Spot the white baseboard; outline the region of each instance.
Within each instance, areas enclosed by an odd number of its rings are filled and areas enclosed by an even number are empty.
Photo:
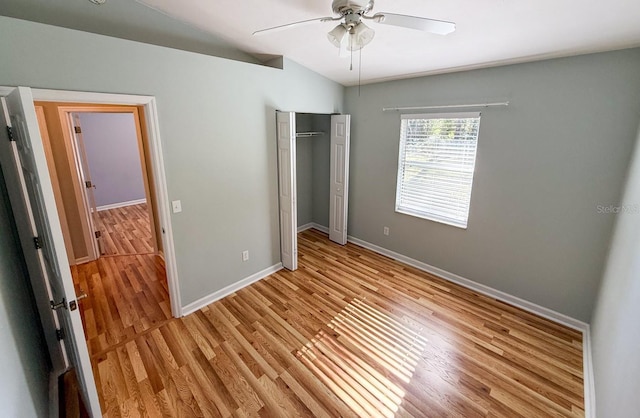
[[[83,257],[75,259],[75,264],[73,265],[78,265],[83,264],[94,260],[89,256],[84,256],[86,257]]]
[[[297,232],[299,233],[309,229],[316,229],[320,231],[328,234],[329,232],[329,228],[319,224],[318,223],[310,222],[297,228]]]
[[[187,305],[182,307],[181,312],[182,316],[188,315],[200,309],[241,289],[270,275],[282,269],[283,268],[282,263],[278,263],[254,274],[241,280],[212,293]]]
[[[298,233],[314,228],[314,224],[315,223],[311,222],[304,225],[300,226],[297,227],[297,231]]]
[[[462,286],[466,288],[507,303],[527,311],[538,315],[576,330],[583,331],[589,326],[584,322],[550,309],[498,290],[463,277],[439,268],[411,258],[401,254],[362,240],[352,236],[348,236],[348,241],[394,259]]]
[[[583,332],[583,376],[585,411],[585,418],[595,418],[596,414],[595,405],[595,393],[591,346],[590,325],[584,322],[555,311],[517,297],[444,270],[365,241],[352,236],[348,236],[348,241],[419,269],[460,285],[466,288],[509,304],[571,328]]]
[[[102,211],[112,209],[129,206],[145,203],[147,202],[146,198],[135,200],[129,201],[116,203],[107,205],[99,206],[96,207],[97,211]]]

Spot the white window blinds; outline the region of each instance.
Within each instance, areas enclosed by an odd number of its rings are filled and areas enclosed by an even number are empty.
[[[401,115],[398,179],[396,194],[396,211],[407,214],[448,224],[463,228],[467,226],[480,120],[480,113],[459,113],[455,114],[439,114]]]

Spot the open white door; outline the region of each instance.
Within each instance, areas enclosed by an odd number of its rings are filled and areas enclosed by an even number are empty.
[[[11,141],[1,141],[0,149],[2,168],[5,175],[11,203],[35,296],[47,341],[52,357],[54,372],[60,372],[69,367],[75,368],[87,408],[93,417],[102,416],[95,384],[70,270],[68,266],[65,246],[44,151],[30,88],[17,87],[6,98],[6,110],[11,122],[6,120],[4,111],[1,122],[11,127]],[[63,345],[59,345],[55,339],[56,327],[60,329]]]
[[[331,138],[330,177],[330,202],[329,225],[329,239],[342,245],[347,243],[348,190],[349,170],[350,123],[350,115],[331,115]]]
[[[278,163],[279,201],[281,250],[281,260],[284,267],[292,271],[297,269],[297,218],[296,195],[296,159],[295,112],[276,112],[277,133]]]
[[[105,254],[102,233],[100,229],[100,222],[95,199],[94,190],[96,186],[92,179],[82,133],[80,118],[78,113],[69,113],[69,126],[73,126],[73,132],[72,136],[75,138],[74,149],[80,177],[84,191],[84,197],[90,212],[89,223],[92,234],[88,239],[95,243],[94,247],[94,257],[91,259],[96,259]]]

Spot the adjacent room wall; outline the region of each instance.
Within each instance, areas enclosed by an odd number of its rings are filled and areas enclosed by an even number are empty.
[[[619,201],[640,115],[640,49],[633,49],[368,85],[347,89],[345,107],[352,115],[349,212],[349,234],[358,238],[587,322],[591,315],[602,272],[614,218],[597,212],[598,205],[614,204]],[[396,112],[382,112],[382,107],[459,104],[510,100],[510,107],[483,109],[468,229],[460,229],[394,212],[400,117]],[[390,227],[390,236],[383,236],[383,226]]]
[[[156,96],[170,200],[181,199],[183,212],[172,215],[172,220],[182,303],[186,305],[277,263],[280,259],[276,154],[275,113],[277,109],[313,113],[333,113],[342,111],[344,87],[286,59],[282,70],[29,22],[1,17],[0,22],[0,53],[6,63],[0,75],[0,85],[23,85],[44,88],[151,95]],[[243,250],[250,250],[250,259],[243,263],[241,255]]]
[[[35,305],[14,223],[3,175],[0,170],[0,335],[0,371],[0,410],[3,416],[12,417],[48,417],[49,407],[49,357]]]
[[[94,195],[97,207],[112,205],[146,199],[136,127],[133,113],[78,113],[82,130],[82,134],[92,182],[95,186]]]
[[[629,173],[624,196],[621,202],[613,205],[611,211],[619,214],[602,215],[617,218],[606,268],[592,322],[592,351],[595,382],[597,417],[627,417],[636,416],[640,410],[640,359],[639,355],[640,341],[640,328],[637,323],[640,316],[640,134],[639,131],[635,152]]]

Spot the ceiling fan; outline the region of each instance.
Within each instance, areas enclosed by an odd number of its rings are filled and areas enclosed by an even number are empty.
[[[270,32],[288,29],[296,26],[318,22],[341,21],[338,25],[327,34],[328,38],[331,43],[342,50],[355,51],[360,50],[372,40],[376,32],[363,23],[365,19],[380,24],[385,24],[418,30],[441,35],[445,35],[455,30],[455,23],[427,18],[383,12],[367,15],[374,8],[374,0],[332,0],[332,10],[337,16],[322,17],[285,24],[256,31],[252,35],[260,35]]]

